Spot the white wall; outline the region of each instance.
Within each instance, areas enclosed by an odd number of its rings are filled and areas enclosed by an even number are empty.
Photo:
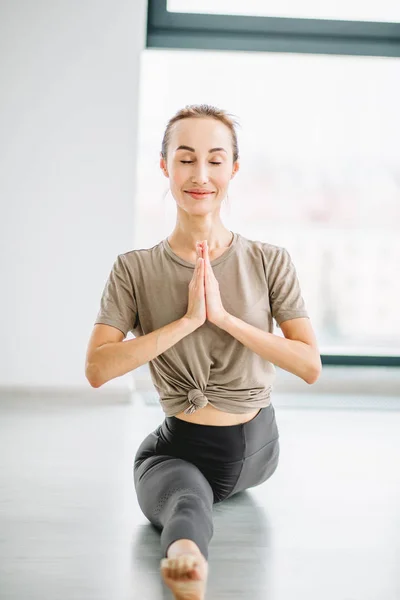
[[[0,7],[0,374],[0,386],[60,386],[90,388],[84,374],[85,353],[105,281],[116,255],[133,248],[136,145],[140,53],[145,43],[147,0],[59,1],[2,0]],[[106,384],[126,388],[131,383],[128,375]]]

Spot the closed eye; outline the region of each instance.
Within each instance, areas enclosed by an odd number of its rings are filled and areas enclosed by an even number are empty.
[[[223,163],[220,162],[216,162],[210,161],[210,164],[219,165]],[[189,164],[193,162],[194,161],[179,161],[184,164]]]

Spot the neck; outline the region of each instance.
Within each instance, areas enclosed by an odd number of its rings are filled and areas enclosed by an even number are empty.
[[[170,245],[185,251],[191,252],[196,250],[196,242],[207,240],[209,251],[212,252],[221,248],[228,247],[232,243],[233,235],[230,230],[221,225],[221,227],[212,226],[186,230],[177,225],[170,236],[168,238]]]

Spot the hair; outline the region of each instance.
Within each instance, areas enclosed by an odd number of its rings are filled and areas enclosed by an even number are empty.
[[[218,120],[227,126],[230,130],[232,139],[233,157],[233,162],[237,161],[239,157],[237,135],[235,126],[240,126],[239,122],[231,118],[232,115],[228,113],[224,110],[207,104],[201,104],[199,105],[188,105],[178,111],[169,121],[163,136],[161,154],[165,161],[167,160],[167,151],[171,136],[171,131],[174,124],[178,121],[187,118],[200,118],[209,117]]]

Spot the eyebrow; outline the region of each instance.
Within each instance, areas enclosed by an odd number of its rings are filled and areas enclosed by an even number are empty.
[[[185,145],[181,145],[175,150],[177,151],[181,149],[186,150],[193,152],[195,152],[195,149],[191,147]],[[218,151],[222,151],[226,152],[226,150],[225,149],[221,147],[216,147],[218,148],[213,148],[209,150],[209,154],[210,153]]]

